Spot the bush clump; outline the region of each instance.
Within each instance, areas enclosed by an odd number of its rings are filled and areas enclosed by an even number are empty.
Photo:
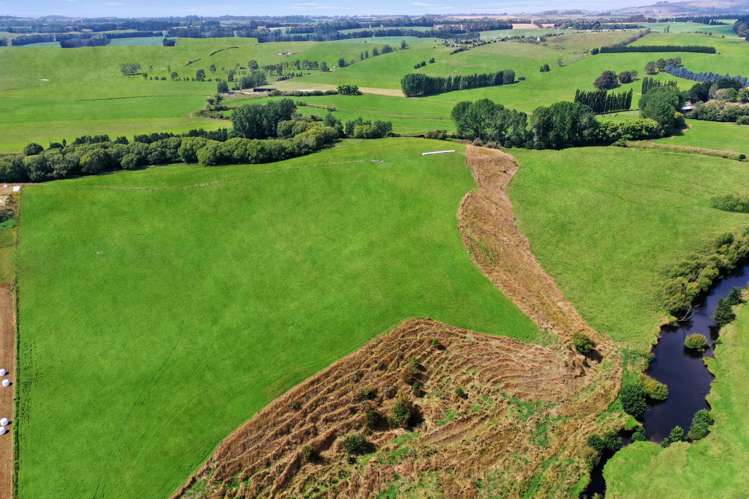
[[[366,426],[369,430],[376,431],[383,429],[387,427],[387,419],[377,410],[373,408],[368,408],[366,414]]]
[[[667,385],[656,380],[650,376],[644,375],[642,378],[642,383],[643,389],[646,395],[650,400],[659,401],[665,401],[668,397],[669,393]]]
[[[374,445],[370,442],[362,435],[358,433],[353,433],[346,436],[343,441],[343,446],[346,452],[351,456],[362,455],[370,453],[374,451]]]
[[[714,423],[714,419],[708,410],[703,409],[698,411],[697,411],[693,417],[688,434],[689,439],[695,441],[703,438],[709,434],[710,430],[710,426]]]
[[[594,351],[596,346],[595,342],[588,336],[582,333],[577,332],[573,334],[572,339],[573,344],[577,352],[583,355],[587,355]]]
[[[314,463],[320,461],[320,456],[318,451],[309,445],[306,445],[302,448],[301,453],[302,458],[305,462]]]
[[[720,300],[715,312],[714,319],[719,329],[731,322],[736,318],[733,307],[744,302],[741,296],[741,292],[738,288],[734,288],[728,296]]]
[[[664,448],[669,446],[673,443],[684,441],[686,436],[683,428],[677,425],[670,431],[669,435],[662,440],[661,445]]]
[[[749,196],[737,194],[728,194],[726,195],[713,197],[711,200],[711,206],[717,209],[730,212],[749,213]]]
[[[390,420],[390,425],[393,427],[410,428],[421,423],[421,412],[417,406],[404,398],[401,398],[396,401],[391,411]]]
[[[684,347],[689,350],[694,351],[703,351],[708,348],[708,344],[706,338],[702,334],[698,333],[691,333],[685,338],[684,343]]]
[[[640,421],[644,416],[647,408],[646,395],[644,388],[640,382],[628,382],[623,385],[619,395],[624,411]]]
[[[669,313],[676,317],[683,317],[688,314],[694,301],[707,292],[718,278],[731,272],[742,262],[749,257],[749,236],[746,232],[736,234],[727,233],[716,239],[702,255],[694,256],[671,268],[668,273],[668,280],[663,291],[663,305]]]
[[[623,447],[623,441],[617,432],[612,431],[607,433],[602,436],[596,435],[589,435],[587,442],[589,446],[600,453],[606,450],[616,451]]]

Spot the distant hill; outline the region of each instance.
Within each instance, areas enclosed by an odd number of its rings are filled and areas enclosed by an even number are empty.
[[[650,5],[626,8],[613,11],[614,14],[633,15],[641,14],[646,16],[659,17],[681,16],[688,15],[709,15],[732,14],[736,13],[743,14],[749,13],[749,0],[691,0],[693,1],[671,2],[663,1]]]

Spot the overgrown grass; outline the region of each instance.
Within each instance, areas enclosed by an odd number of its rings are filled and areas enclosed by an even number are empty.
[[[628,347],[645,353],[656,337],[659,323],[665,316],[658,296],[664,283],[666,268],[699,250],[720,233],[745,227],[748,222],[744,214],[724,212],[711,207],[711,199],[749,181],[749,171],[744,163],[690,154],[618,148],[582,148],[559,151],[513,151],[522,166],[511,187],[511,194],[522,230],[528,235],[534,251],[543,265],[555,278],[565,293],[597,330],[608,334]]]
[[[608,497],[637,497],[646,498],[669,497],[700,498],[705,497],[743,497],[749,489],[749,476],[746,472],[746,464],[749,460],[749,337],[749,305],[742,305],[737,321],[721,331],[721,343],[717,349],[716,357],[707,360],[711,370],[716,377],[708,397],[715,423],[707,437],[694,443],[676,443],[664,449],[658,445],[648,442],[638,442],[617,453],[605,468]]]
[[[454,155],[422,157],[420,152],[442,148],[441,143],[412,139],[346,141],[334,149],[282,163],[257,166],[213,167],[174,166],[30,186],[25,190],[19,261],[21,367],[27,382],[19,386],[24,403],[20,433],[20,497],[164,497],[177,487],[227,434],[285,390],[408,317],[427,316],[456,325],[532,341],[538,338],[535,326],[502,296],[470,261],[457,231],[456,214],[461,197],[474,186],[461,149]]]

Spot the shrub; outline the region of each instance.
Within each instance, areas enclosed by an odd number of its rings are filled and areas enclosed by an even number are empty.
[[[638,420],[643,418],[647,409],[646,396],[645,392],[641,383],[637,382],[631,382],[623,384],[619,395],[624,411],[626,412]]]
[[[711,198],[711,203],[712,207],[725,211],[744,213],[749,213],[749,196],[737,194],[728,194],[726,195],[718,196]]]
[[[613,71],[607,70],[602,73],[594,82],[594,86],[600,90],[609,90],[615,88],[619,85],[617,75]]]
[[[181,142],[178,154],[182,161],[189,164],[198,162],[198,151],[207,145],[209,141],[208,139],[201,137],[184,137]]]
[[[415,359],[411,359],[407,366],[402,370],[401,375],[401,379],[405,384],[410,385],[414,385],[418,380],[420,376],[421,368],[420,364]]]
[[[35,143],[31,143],[27,145],[26,145],[23,150],[23,154],[26,156],[36,155],[41,153],[44,149],[43,148],[40,144]]]
[[[668,387],[664,384],[649,376],[643,374],[642,381],[642,385],[646,396],[650,399],[656,401],[663,401],[667,399],[669,394]]]
[[[306,445],[302,448],[301,453],[302,458],[305,462],[314,463],[320,461],[320,453],[310,445]]]
[[[467,393],[464,389],[463,387],[458,387],[455,392],[458,397],[462,399],[466,399],[468,398],[468,394]]]
[[[684,347],[689,350],[696,351],[703,351],[708,348],[708,344],[706,338],[702,334],[698,333],[692,333],[687,336],[684,341]]]
[[[345,85],[339,85],[337,88],[338,93],[341,95],[361,95],[358,85],[351,85],[347,84]]]
[[[685,432],[682,427],[677,425],[670,431],[669,435],[662,440],[661,445],[663,447],[668,447],[673,443],[680,442],[685,440]]]
[[[693,417],[688,434],[689,439],[695,441],[703,438],[709,434],[710,430],[710,426],[714,423],[714,419],[708,410],[703,409],[698,411],[697,411]]]
[[[418,425],[421,421],[421,414],[419,408],[406,399],[404,398],[399,398],[391,409],[390,422],[391,426],[395,427],[408,428]]]
[[[357,433],[353,433],[346,436],[343,441],[343,446],[346,452],[351,456],[361,455],[370,453],[374,451],[374,445],[370,442],[362,435]]]
[[[631,441],[633,442],[640,441],[647,441],[646,433],[645,432],[645,428],[642,426],[638,426],[633,433],[631,437]]]
[[[586,335],[582,333],[577,332],[572,335],[572,340],[575,350],[579,353],[583,355],[587,355],[594,351],[596,346],[595,342],[591,338]]]
[[[749,125],[749,115],[743,115],[745,116],[740,116],[736,119],[736,123],[739,125]]]
[[[362,401],[367,400],[372,400],[376,398],[377,394],[377,390],[372,387],[365,387],[360,390],[358,395],[358,399]]]
[[[39,182],[51,178],[52,171],[45,156],[40,154],[30,155],[23,158],[23,166],[29,178],[32,182]]]
[[[80,158],[81,172],[88,175],[100,173],[111,168],[111,157],[108,151],[102,148],[94,148],[82,154]]]
[[[366,414],[366,427],[370,430],[375,431],[380,430],[386,428],[387,424],[387,420],[380,412],[373,408],[368,408]]]
[[[715,312],[714,319],[718,328],[721,328],[733,321],[736,317],[732,307],[743,302],[740,290],[735,287],[728,296],[720,300]]]
[[[600,453],[606,450],[616,451],[623,447],[623,441],[617,432],[612,431],[607,433],[602,436],[594,435],[589,436],[587,442],[589,446]]]

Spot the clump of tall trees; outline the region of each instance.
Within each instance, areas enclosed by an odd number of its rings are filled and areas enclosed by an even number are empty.
[[[404,94],[408,97],[418,97],[438,94],[452,91],[491,86],[496,86],[515,83],[515,72],[512,70],[503,70],[492,73],[464,75],[459,75],[444,77],[431,76],[418,73],[408,74],[404,76],[401,82],[401,87]]]
[[[559,102],[547,107],[538,107],[529,118],[526,113],[508,108],[486,99],[473,102],[460,102],[453,109],[451,115],[456,127],[456,136],[480,142],[489,146],[534,148],[541,149],[558,149],[578,146],[610,144],[620,140],[634,140],[660,137],[664,133],[658,123],[650,119],[635,120],[619,123],[599,122],[589,106],[575,102]]]
[[[625,92],[615,93],[609,92],[605,90],[591,91],[577,89],[574,101],[585,105],[591,108],[595,113],[599,114],[629,110],[631,106],[633,93],[631,89]]]

